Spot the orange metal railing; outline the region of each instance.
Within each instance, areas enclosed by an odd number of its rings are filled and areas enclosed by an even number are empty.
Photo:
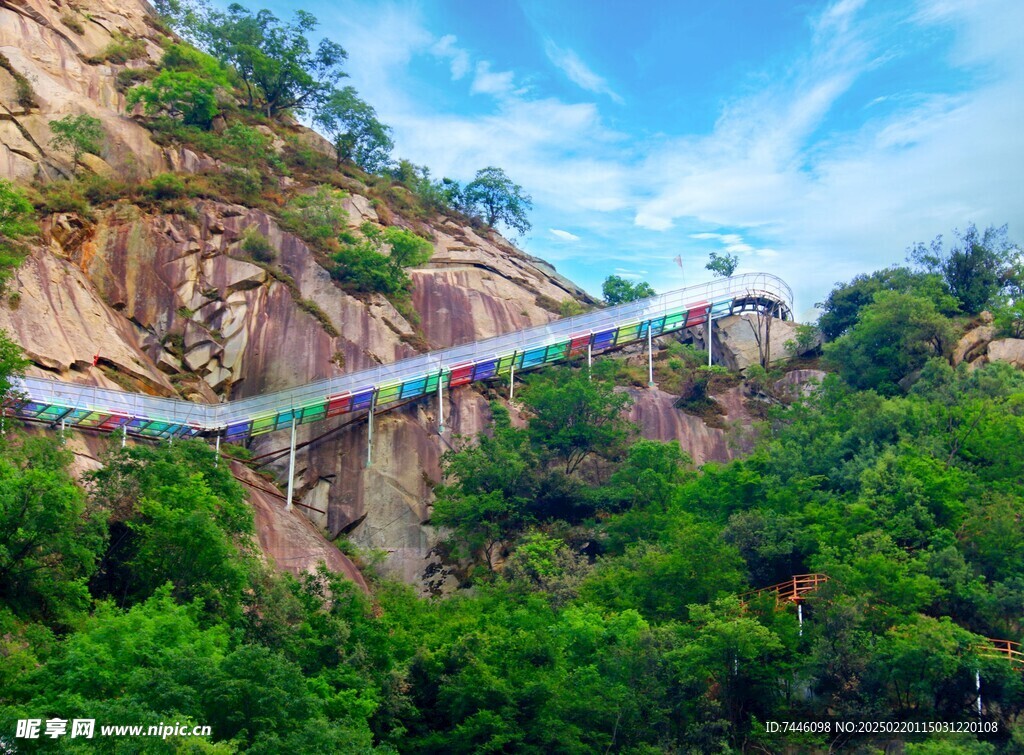
[[[1011,664],[1018,665],[1024,668],[1024,650],[1021,643],[1009,640],[1001,639],[985,638],[988,644],[980,647],[979,651],[983,656],[1005,658],[1011,662]]]
[[[808,593],[813,592],[830,579],[827,575],[819,573],[795,575],[786,581],[743,594],[739,598],[746,599],[768,594],[775,596],[777,605],[787,601],[797,603],[801,602]]]

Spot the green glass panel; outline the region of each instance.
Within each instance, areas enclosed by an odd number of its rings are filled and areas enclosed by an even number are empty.
[[[400,394],[401,387],[402,383],[394,383],[383,386],[378,390],[377,397],[377,404],[379,405],[397,400]]]

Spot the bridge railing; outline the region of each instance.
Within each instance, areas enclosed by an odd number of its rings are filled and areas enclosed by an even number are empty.
[[[218,422],[223,426],[284,407],[298,409],[327,397],[417,376],[438,373],[459,365],[543,347],[581,333],[596,333],[631,322],[643,322],[698,303],[739,299],[770,299],[781,303],[788,314],[792,312],[792,291],[786,283],[776,276],[764,272],[725,278],[585,314],[560,319],[547,324],[432,352],[372,368],[314,382],[294,388],[239,400],[218,406]],[[713,317],[720,317],[728,313],[713,313]]]
[[[552,358],[526,360],[527,355],[586,336],[600,351],[647,337],[645,327],[660,334],[729,314],[735,307],[769,305],[774,314],[784,317],[792,315],[792,291],[779,277],[765,273],[752,273],[717,280],[491,338],[472,342],[288,389],[216,405],[208,405],[37,378],[24,378],[16,386],[28,400],[13,405],[13,413],[29,419],[54,423],[68,417],[68,424],[105,430],[123,429],[128,433],[159,437],[219,432],[244,425],[238,436],[279,429],[282,423],[316,421],[330,415],[326,405],[333,397],[348,396],[353,399],[344,411],[370,408],[380,396],[382,405],[406,397],[403,382],[416,385],[420,396],[447,384],[454,385],[506,373],[511,369],[530,369],[571,355],[568,344]],[[479,365],[490,360],[489,373],[483,378],[475,368],[467,380],[460,372],[457,384],[453,378],[468,365]]]

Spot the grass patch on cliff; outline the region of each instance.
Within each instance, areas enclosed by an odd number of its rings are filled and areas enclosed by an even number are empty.
[[[7,70],[15,81],[15,98],[18,104],[27,110],[38,106],[34,90],[30,81],[23,75],[15,69],[8,58],[4,55],[0,53],[0,68]]]
[[[119,64],[124,64],[132,60],[144,57],[146,53],[145,40],[130,37],[120,32],[115,32],[113,39],[98,55],[89,58],[88,62],[93,65],[108,62]]]

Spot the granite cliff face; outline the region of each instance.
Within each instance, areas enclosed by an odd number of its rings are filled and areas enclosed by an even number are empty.
[[[590,298],[546,264],[523,253],[496,234],[477,231],[454,218],[438,216],[425,223],[435,242],[430,263],[412,271],[414,323],[380,295],[348,295],[332,281],[318,254],[266,211],[224,202],[197,199],[187,212],[165,213],[123,202],[95,211],[89,219],[74,213],[53,214],[42,223],[42,241],[15,276],[8,305],[0,306],[0,327],[11,333],[32,360],[31,374],[206,402],[241,398],[407,357],[423,349],[450,346],[550,321],[559,302]],[[297,496],[304,519],[285,513],[267,484],[239,466],[235,473],[248,484],[264,550],[285,569],[305,570],[321,559],[360,580],[352,564],[324,539],[346,533],[356,544],[386,551],[385,570],[407,581],[425,583],[436,536],[427,525],[432,486],[441,478],[441,456],[450,446],[450,433],[471,436],[486,428],[491,417],[487,400],[470,387],[455,389],[445,407],[446,437],[438,436],[435,402],[418,402],[377,418],[370,466],[366,467],[366,425],[343,418],[299,428]],[[160,148],[147,130],[126,115],[116,75],[130,66],[143,66],[159,58],[158,33],[142,2],[0,0],[0,51],[8,62],[0,71],[0,177],[21,182],[59,180],[71,172],[67,157],[48,149],[50,120],[81,111],[101,118],[107,137],[102,154],[87,161],[89,171],[139,178],[166,171],[210,170],[216,161],[184,148]],[[697,462],[730,459],[737,451],[726,442],[726,434],[674,409],[667,393],[635,390],[633,416],[650,438],[677,439]],[[116,65],[98,60],[111,42],[124,38],[143,39],[146,53],[138,60]],[[349,224],[383,223],[369,197],[355,184],[346,201]],[[272,262],[257,263],[241,251],[241,238],[249,228],[261,232],[274,250]],[[256,456],[283,448],[288,439],[272,434],[251,443]],[[299,132],[305,143],[323,151],[330,147],[312,132]],[[389,208],[386,222],[412,227],[415,223]],[[19,94],[19,78],[31,83],[32,102]],[[96,457],[99,439],[85,439]],[[266,467],[283,473],[282,458]]]

